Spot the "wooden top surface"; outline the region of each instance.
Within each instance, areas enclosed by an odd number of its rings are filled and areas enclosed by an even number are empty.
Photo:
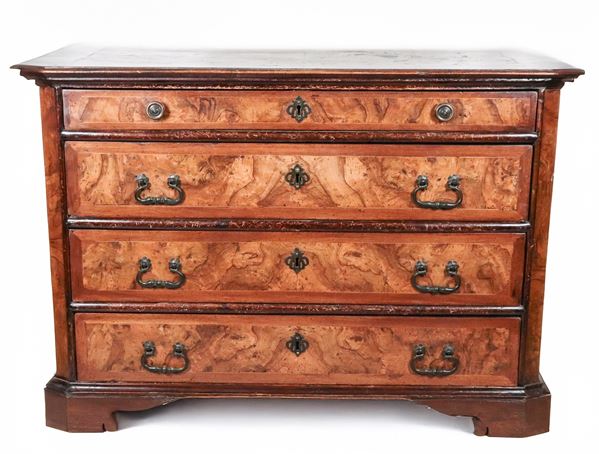
[[[548,57],[516,51],[491,50],[457,51],[415,50],[206,50],[180,49],[158,49],[103,47],[84,45],[72,45],[29,61],[24,62],[13,67],[31,75],[66,73],[98,75],[99,71],[114,74],[130,72],[145,73],[155,72],[160,73],[188,72],[200,74],[213,73],[273,72],[296,73],[317,72],[321,74],[373,73],[396,74],[400,76],[449,76],[459,74],[482,76],[522,77],[527,75],[571,79],[583,74],[582,70]]]

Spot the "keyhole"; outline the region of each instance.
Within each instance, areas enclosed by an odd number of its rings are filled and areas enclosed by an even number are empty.
[[[297,116],[301,116],[301,106],[298,104],[296,107],[296,112]]]

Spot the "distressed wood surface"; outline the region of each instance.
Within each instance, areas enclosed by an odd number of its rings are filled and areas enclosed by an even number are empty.
[[[513,222],[442,222],[430,221],[349,220],[287,219],[249,219],[245,218],[203,219],[156,219],[150,218],[144,219],[136,218],[122,219],[100,218],[81,218],[71,217],[66,221],[69,228],[78,229],[158,230],[249,231],[296,232],[359,232],[382,233],[521,233],[530,231],[530,225],[529,221]]]
[[[180,399],[199,398],[256,398],[368,399],[409,400],[427,406],[447,415],[473,417],[475,435],[511,437],[524,437],[547,432],[549,428],[551,394],[543,382],[525,387],[482,387],[410,385],[314,385],[234,383],[172,382],[70,382],[54,377],[46,386],[47,425],[64,430],[80,432],[92,432],[117,429],[114,412],[140,410],[166,404]]]
[[[173,129],[157,130],[145,129],[147,130],[76,131],[62,130],[61,135],[64,141],[110,141],[133,142],[178,142],[237,143],[244,142],[267,143],[341,143],[422,144],[534,144],[538,137],[537,131],[519,132],[478,132],[424,130],[420,131],[390,130],[364,130],[342,131],[320,130],[262,130],[252,129],[248,130],[222,129]]]
[[[338,303],[334,304],[310,303],[265,303],[197,302],[167,302],[137,301],[133,302],[119,301],[74,301],[69,304],[71,312],[155,313],[241,314],[300,315],[354,315],[361,316],[365,315],[430,316],[442,315],[485,316],[522,316],[524,312],[523,306],[490,306],[482,305],[472,306],[452,305],[390,304],[354,304]]]
[[[474,434],[481,436],[502,437],[527,437],[548,432],[550,424],[551,395],[545,384],[541,381],[538,387],[528,389],[524,399],[461,399],[454,397],[446,399],[429,398],[418,402],[445,414],[453,416],[472,416],[474,427]]]
[[[45,387],[46,425],[61,430],[69,432],[93,432],[116,431],[118,427],[118,422],[116,416],[116,411],[141,411],[170,403],[177,399],[154,396],[133,398],[129,397],[98,398],[92,397],[79,397],[67,396],[62,392]]]
[[[85,217],[195,218],[199,217],[306,218],[453,220],[524,220],[528,214],[528,198],[532,150],[530,146],[353,145],[213,144],[67,142],[66,147],[69,211],[71,215]],[[411,196],[418,174],[429,177],[429,188],[418,196],[422,200],[453,200],[456,195],[446,189],[447,178],[454,174],[461,176],[460,186],[465,196],[461,207],[451,210],[433,210],[420,208],[413,203]],[[143,173],[150,178],[151,189],[144,191],[144,196],[174,196],[174,191],[165,185],[169,175],[178,174],[186,197],[182,204],[174,206],[144,206],[135,200],[136,176]],[[299,189],[293,188],[284,177],[297,163],[310,175],[310,181]]]
[[[40,87],[40,99],[44,156],[44,164],[46,183],[46,197],[50,254],[50,261],[55,337],[56,375],[65,378],[74,378],[74,372],[68,310],[69,284],[68,243],[66,237],[66,228],[65,223],[67,207],[64,196],[65,184],[64,166],[60,133],[61,112],[60,107],[60,95],[55,88],[48,87]]]
[[[14,66],[24,77],[36,79],[40,83],[77,87],[114,88],[186,87],[203,88],[211,87],[286,89],[293,88],[388,89],[420,90],[425,89],[516,89],[558,86],[581,75],[584,71],[546,56],[514,51],[497,50],[459,51],[389,49],[385,50],[229,50],[122,48],[74,45]]]
[[[73,44],[14,66],[16,68],[59,69],[75,73],[79,70],[122,69],[132,73],[147,69],[151,70],[170,69],[185,71],[191,69],[221,71],[228,69],[235,74],[248,70],[262,69],[281,73],[298,70],[319,76],[335,70],[347,70],[364,73],[381,71],[411,73],[415,75],[451,75],[449,73],[505,76],[523,75],[536,76],[568,76],[581,75],[584,71],[545,55],[513,50],[453,50],[387,49],[371,50],[293,49],[268,50],[260,49],[192,49],[186,48],[172,49],[142,47],[136,48],[120,46],[116,47],[80,44]]]
[[[186,397],[264,396],[411,399],[448,414],[473,416],[477,435],[525,436],[548,431],[550,394],[538,375],[550,206],[560,87],[584,71],[555,61],[506,52],[319,52],[194,51],[162,52],[73,47],[14,67],[42,86],[41,96],[56,340],[57,377],[47,389],[47,422],[53,427],[77,431],[116,429],[115,410],[140,410]],[[425,168],[432,181],[425,198],[447,198],[445,169],[463,175],[464,207],[452,212],[418,212],[410,204],[406,184]],[[131,203],[133,168],[151,176],[151,195],[162,195],[166,174],[187,169],[181,177],[188,192],[187,204],[168,210],[157,207],[140,209]],[[180,376],[157,376],[140,368],[141,341],[152,340],[157,344],[156,364],[162,364],[177,340],[188,345],[192,367]],[[461,365],[456,375],[433,379],[414,375],[407,366],[415,342],[429,346],[426,364],[443,365],[439,357],[444,344],[453,343]],[[144,255],[152,257],[154,268],[145,278],[172,279],[166,264],[174,254],[180,258],[189,281],[177,291],[136,288],[137,260]],[[450,285],[443,268],[450,259],[459,261],[462,289],[448,296],[423,295],[410,288],[414,264],[419,258],[428,261],[429,271],[422,284]],[[278,166],[298,162],[312,174],[312,184],[290,194],[281,187]],[[296,275],[281,262],[297,246],[311,259],[308,268]],[[313,109],[309,117],[299,124],[285,112],[295,96],[302,96]],[[308,351],[297,357],[285,348],[286,339],[299,330],[311,342]],[[442,101],[455,104],[455,118],[445,124],[434,118],[434,107]],[[148,101],[164,102],[168,114],[160,121],[150,121],[144,112]],[[71,145],[63,152],[63,142],[96,141]],[[169,142],[204,142],[199,146]]]
[[[80,380],[149,382],[162,381],[181,382],[335,384],[426,384],[432,386],[464,385],[485,386],[507,386],[516,384],[520,322],[518,318],[487,319],[483,318],[435,318],[264,316],[165,315],[77,314],[76,323],[78,376]],[[444,345],[451,343],[459,360],[457,373],[444,377],[430,377],[418,375],[409,369],[414,344],[426,344],[430,353],[425,356],[422,366],[445,368],[449,366],[440,357]],[[141,367],[142,344],[149,339],[156,344],[155,364],[176,367],[181,360],[167,356],[175,342],[184,343],[191,366],[181,374],[166,375],[152,373]],[[307,350],[298,357],[286,347],[286,343],[296,331],[310,343]]]
[[[230,91],[206,90],[202,91],[180,90],[67,90],[63,91],[65,130],[200,129],[281,129],[304,130],[316,129],[333,130],[371,129],[384,130],[500,131],[522,132],[534,130],[537,95],[535,91],[511,92],[379,92],[357,91],[348,92],[334,91]],[[304,121],[298,122],[287,113],[287,107],[300,95],[309,105],[312,111]],[[161,120],[150,120],[146,113],[146,106],[155,100],[166,105],[166,114]],[[435,117],[435,107],[442,103],[452,103],[455,113],[451,121],[441,122]]]
[[[527,271],[530,277],[529,287],[527,291],[527,308],[524,320],[526,329],[523,344],[521,363],[521,383],[535,383],[541,380],[539,371],[546,268],[552,191],[556,149],[560,94],[560,90],[546,90],[542,96],[542,107],[540,119],[542,132],[535,154],[534,177],[532,196],[534,202],[531,215],[533,221],[531,238],[528,245],[528,255]]]
[[[475,305],[519,305],[523,266],[524,234],[383,234],[214,232],[184,232],[105,231],[83,230],[71,232],[73,299],[80,301],[284,302],[357,304],[368,303],[390,303],[436,305],[456,304]],[[453,281],[444,274],[447,261],[455,260],[459,263],[462,286],[458,292],[448,295],[431,295],[417,292],[410,283],[416,260],[426,260],[430,272],[419,281],[426,285],[448,285]],[[139,259],[145,256],[152,260],[153,269],[143,277],[173,281],[175,276],[167,270],[170,258],[180,258],[187,281],[180,289],[144,289],[135,283]],[[285,264],[285,259],[298,247],[311,263],[297,274]]]

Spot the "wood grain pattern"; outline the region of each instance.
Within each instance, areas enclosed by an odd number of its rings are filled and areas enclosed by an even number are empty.
[[[147,219],[131,218],[127,219],[77,218],[71,217],[66,221],[68,228],[79,229],[155,230],[257,231],[296,232],[302,231],[325,232],[408,233],[524,233],[530,232],[530,225],[529,221],[513,222],[460,222],[387,221],[358,220],[278,219],[249,219],[235,218],[213,219]]]
[[[506,437],[526,437],[549,432],[551,397],[549,390],[541,380],[540,386],[535,388],[528,388],[525,397],[516,399],[507,397],[500,399],[487,398],[479,399],[468,398],[464,399],[453,398],[447,399],[430,398],[418,402],[445,414],[455,416],[472,416],[474,427],[474,434],[481,436]]]
[[[68,246],[65,223],[66,213],[66,201],[63,197],[65,185],[64,165],[60,135],[60,96],[54,88],[48,87],[40,87],[40,96],[44,157],[44,164],[46,183],[46,196],[50,253],[50,262],[55,335],[56,375],[65,378],[71,378],[75,375],[71,354],[68,302],[69,296]]]
[[[462,146],[342,145],[237,144],[181,144],[66,142],[69,212],[73,216],[163,218],[225,217],[284,218],[490,220],[524,220],[528,214],[528,198],[532,149],[528,146]],[[175,206],[143,206],[134,199],[135,177],[143,173],[150,178],[152,186],[144,195],[172,195],[165,182],[170,174],[178,174],[186,195],[183,204]],[[417,207],[410,198],[418,175],[426,175],[430,182],[429,188],[418,197],[423,200],[451,200],[456,196],[446,189],[447,178],[455,173],[461,177],[460,187],[464,194],[463,206],[453,210],[433,210]],[[285,182],[285,176],[295,164],[300,164],[310,176],[310,182],[298,190]]]
[[[523,340],[521,379],[522,383],[534,383],[540,380],[539,370],[543,308],[544,302],[545,278],[548,244],[549,227],[557,135],[560,94],[559,90],[547,90],[542,94],[541,127],[542,131],[540,143],[536,147],[533,191],[532,195],[534,202],[532,210],[533,230],[527,253],[527,266],[530,279],[528,294],[527,309],[525,319],[526,335]]]
[[[307,75],[325,76],[329,71],[343,70],[361,73],[376,73],[382,71],[416,75],[449,76],[454,73],[512,77],[516,74],[532,76],[573,76],[581,74],[585,71],[545,55],[515,50],[454,50],[386,49],[375,50],[289,49],[270,50],[256,49],[189,49],[139,48],[73,44],[14,66],[14,68],[34,68],[76,73],[84,69],[91,71],[101,69],[126,70],[128,74],[145,70],[179,70],[184,73],[192,69],[220,71],[229,70],[229,77],[250,70],[261,69],[283,73],[299,69]]]
[[[74,45],[14,66],[24,77],[37,79],[38,83],[57,84],[72,87],[114,88],[183,87],[245,88],[258,87],[277,89],[296,87],[313,88],[364,88],[381,90],[402,88],[410,90],[427,88],[434,89],[462,88],[473,89],[516,89],[558,86],[581,75],[584,71],[546,56],[514,51],[482,50],[459,51],[392,49],[372,51],[354,50],[281,50],[277,51],[251,50],[159,49],[86,46]]]
[[[477,435],[528,436],[549,430],[550,394],[538,372],[549,222],[560,87],[585,71],[547,58],[511,52],[407,51],[167,51],[96,48],[77,45],[13,67],[42,86],[41,98],[55,326],[57,374],[46,387],[47,425],[69,431],[116,430],[115,410],[141,410],[183,398],[228,397],[274,397],[410,399],[448,414],[473,416]],[[464,180],[465,206],[457,212],[428,212],[420,219],[410,205],[405,185],[423,167],[434,176],[427,197],[444,197],[445,170],[476,175]],[[170,211],[132,206],[130,176],[139,169],[152,177],[152,195],[162,193],[165,173],[181,169],[189,203]],[[415,341],[429,344],[435,366],[444,343],[453,342],[461,362],[457,374],[441,379],[416,376],[406,367]],[[193,368],[181,376],[157,376],[140,368],[141,341],[150,339],[157,343],[156,363],[160,365],[176,340],[187,343]],[[444,296],[417,294],[409,282],[417,259],[429,262],[426,284],[450,284],[443,269],[447,260],[458,260],[463,283],[458,293]],[[147,278],[172,279],[165,264],[173,255],[181,258],[188,280],[179,291],[136,288],[137,260],[150,255],[154,266]],[[291,194],[282,191],[274,168],[298,159],[313,175],[313,185]],[[312,114],[300,124],[288,116],[285,108],[299,95],[312,106]],[[310,349],[298,358],[285,348],[285,341],[296,330],[309,336]],[[308,267],[297,275],[281,262],[297,246],[311,259]],[[167,116],[158,122],[146,119],[146,103],[156,100],[167,104]],[[434,117],[434,107],[443,101],[455,104],[455,119],[443,124]]]
[[[73,299],[81,301],[284,302],[361,304],[365,303],[499,305],[519,305],[523,262],[524,234],[437,234],[433,235],[405,234],[293,233],[96,231],[71,231]],[[428,285],[443,285],[452,283],[445,275],[445,264],[451,260],[459,261],[462,286],[458,292],[441,296],[420,293],[413,289],[410,281],[416,261],[422,259],[428,263],[429,273],[422,281]],[[139,259],[145,256],[151,258],[154,268],[145,278],[172,280],[174,276],[168,272],[168,260],[180,257],[187,281],[181,288],[174,290],[140,288],[135,282]],[[311,264],[297,274],[283,263],[296,247],[303,251]]]
[[[522,92],[378,92],[360,91],[350,92],[328,91],[247,91],[134,90],[63,90],[65,130],[186,129],[286,129],[299,130],[322,129],[328,130],[377,129],[383,130],[510,131],[533,131],[537,96],[534,91]],[[297,96],[301,96],[311,107],[312,113],[300,124],[285,111]],[[442,123],[435,116],[434,109],[438,104],[450,102],[455,108],[454,119]],[[163,103],[167,110],[165,117],[157,121],[149,119],[146,113],[147,104],[155,101]]]
[[[150,408],[181,399],[196,398],[256,398],[366,399],[410,400],[448,415],[473,417],[475,435],[511,437],[524,437],[547,432],[549,428],[551,394],[544,382],[524,387],[469,387],[414,385],[324,385],[204,383],[200,382],[156,383],[70,382],[54,377],[46,386],[47,425],[64,430],[80,432],[92,432],[117,429],[114,412]]]
[[[350,131],[310,130],[249,130],[219,129],[147,130],[91,131],[74,131],[62,130],[61,135],[64,141],[110,141],[133,142],[187,142],[230,143],[250,142],[261,143],[330,143],[341,144],[346,143],[419,144],[534,144],[538,137],[537,131],[521,132],[485,132],[435,131],[431,130],[415,131],[393,130],[356,130]]]
[[[80,380],[148,382],[160,381],[185,382],[331,384],[426,384],[432,386],[464,385],[487,386],[508,386],[516,383],[520,323],[518,318],[485,319],[481,318],[431,318],[266,316],[158,315],[78,314],[76,318],[78,376]],[[186,345],[190,368],[181,374],[166,375],[150,373],[141,367],[142,343],[151,339],[157,347],[156,362],[162,364],[175,341]],[[425,364],[448,367],[438,358],[445,343],[453,345],[460,364],[456,373],[442,378],[417,375],[408,368],[414,345],[419,343],[426,344],[431,353]],[[309,341],[309,348],[298,357],[286,348],[286,342],[297,331]],[[177,360],[171,358],[170,363],[173,367]]]
[[[469,306],[445,305],[399,304],[366,304],[338,303],[334,304],[306,303],[258,303],[204,302],[179,302],[175,304],[171,302],[139,301],[132,302],[120,301],[74,301],[69,304],[71,312],[102,312],[131,313],[168,313],[231,314],[252,314],[289,315],[376,315],[420,316],[425,315],[502,316],[522,316],[524,312],[523,306],[491,306],[485,305]]]
[[[140,411],[145,410],[173,402],[175,399],[156,396],[141,398],[122,397],[112,398],[76,397],[68,396],[59,391],[46,387],[45,392],[46,418],[46,426],[69,432],[93,432],[116,431],[118,427],[116,411]]]

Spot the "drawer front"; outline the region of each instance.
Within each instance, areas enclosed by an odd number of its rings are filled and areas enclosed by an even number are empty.
[[[519,318],[481,318],[286,316],[179,315],[78,314],[75,318],[78,380],[87,381],[163,382],[360,385],[494,386],[516,385],[519,341]],[[175,343],[181,344],[175,353]],[[417,345],[425,347],[416,352]]]
[[[219,232],[111,231],[79,230],[70,233],[71,246],[72,296],[78,301],[274,302],[367,304],[470,305],[518,306],[520,301],[525,236],[521,234],[388,234]]]
[[[530,146],[413,145],[232,144],[123,143],[82,142],[67,142],[66,153],[69,214],[73,216],[115,218],[232,218],[358,219],[519,221],[527,218],[532,150]],[[178,175],[178,189],[168,182],[171,175]],[[450,188],[448,182],[451,176],[458,176],[457,186]],[[426,177],[426,187],[419,189],[418,176]]]
[[[405,92],[345,91],[263,91],[220,90],[210,91],[174,90],[70,90],[63,90],[64,125],[66,129],[74,130],[240,129],[289,130],[413,130],[468,131],[534,131],[537,92]],[[437,117],[437,109],[444,104],[449,104],[452,108],[443,112],[452,118],[443,121]],[[161,116],[155,120],[150,115]]]

